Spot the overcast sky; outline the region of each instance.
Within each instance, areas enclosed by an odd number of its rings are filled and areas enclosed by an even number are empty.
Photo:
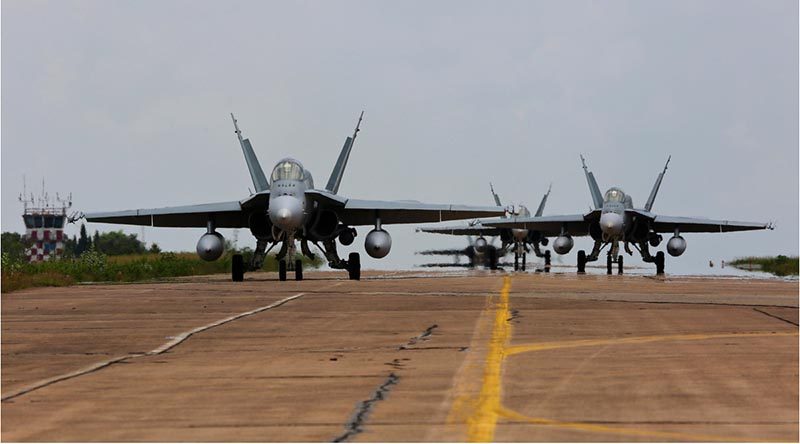
[[[233,111],[266,170],[287,154],[300,159],[323,187],[341,146],[363,108],[367,113],[339,192],[348,197],[491,205],[488,182],[493,181],[504,202],[525,203],[534,208],[550,182],[554,186],[545,214],[586,212],[591,201],[578,156],[583,152],[601,187],[622,186],[641,207],[668,154],[674,156],[653,210],[664,214],[755,221],[777,220],[776,231],[686,236],[689,248],[681,259],[668,259],[667,270],[691,272],[713,260],[752,254],[798,254],[798,2],[790,1],[561,2],[365,1],[51,1],[2,1],[2,231],[24,231],[18,197],[25,173],[30,188],[44,177],[49,191],[73,192],[75,209],[87,212],[165,206],[242,199],[252,185],[228,115]],[[465,245],[464,239],[413,233],[413,227],[388,226],[394,238],[393,252],[381,262],[364,257],[365,267],[407,267],[420,261],[414,250]],[[146,240],[174,250],[192,250],[203,229],[147,229]],[[239,230],[239,244],[255,244],[247,230]],[[591,247],[584,239],[564,261],[574,263],[576,249]],[[363,251],[364,228],[351,249]],[[90,231],[123,228],[90,223]]]

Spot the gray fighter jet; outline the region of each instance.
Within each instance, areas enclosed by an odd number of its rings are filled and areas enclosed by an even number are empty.
[[[602,195],[592,172],[588,170],[583,156],[580,156],[595,209],[586,214],[534,217],[519,217],[504,221],[490,223],[496,227],[535,230],[546,236],[557,236],[553,243],[553,249],[560,255],[569,253],[574,244],[572,237],[590,235],[594,241],[594,246],[588,257],[583,249],[578,252],[577,268],[579,273],[583,273],[587,262],[596,261],[604,247],[610,247],[607,256],[607,273],[611,275],[614,262],[618,264],[619,274],[623,269],[623,256],[619,253],[620,243],[624,244],[625,251],[632,256],[631,244],[638,251],[645,262],[655,263],[657,274],[664,274],[665,255],[662,250],[652,256],[649,247],[658,247],[662,241],[661,233],[673,233],[665,248],[672,257],[680,256],[685,251],[687,244],[681,233],[692,232],[722,232],[773,229],[772,224],[657,215],[651,211],[669,162],[670,158],[657,178],[643,209],[634,208],[632,199],[619,188],[612,187]]]
[[[514,270],[525,270],[527,254],[530,250],[529,244],[536,256],[545,258],[545,271],[549,271],[550,265],[550,250],[542,252],[539,245],[547,246],[548,240],[540,231],[517,228],[499,228],[491,224],[511,218],[525,218],[530,217],[530,212],[524,205],[509,208],[508,215],[498,219],[487,219],[473,221],[466,225],[416,228],[416,232],[421,232],[463,236],[468,236],[470,246],[463,250],[430,250],[419,253],[427,255],[460,253],[467,256],[470,260],[470,265],[474,266],[480,263],[491,269],[497,269],[498,260],[512,250],[514,254]],[[535,213],[536,217],[542,216],[551,188],[547,189]],[[498,250],[491,241],[487,241],[484,236],[495,237],[501,237],[501,246]],[[490,182],[490,189],[497,206],[502,206],[501,201]],[[474,236],[478,237],[473,241]]]
[[[210,261],[218,259],[224,252],[224,240],[216,228],[249,228],[258,243],[247,270],[260,270],[267,253],[277,245],[282,245],[278,253],[280,281],[286,279],[287,270],[293,268],[297,280],[302,280],[302,264],[299,259],[292,263],[295,256],[296,241],[300,241],[301,253],[308,257],[313,257],[308,243],[315,245],[323,252],[331,268],[348,270],[350,279],[360,279],[360,255],[355,252],[350,253],[348,260],[341,259],[337,252],[337,241],[346,246],[352,244],[357,234],[355,226],[371,225],[375,227],[365,236],[365,250],[372,258],[382,258],[389,254],[392,243],[390,235],[384,228],[385,224],[422,223],[501,215],[504,211],[500,207],[429,204],[412,201],[385,201],[350,199],[337,194],[363,117],[362,112],[352,136],[347,137],[325,188],[316,189],[310,172],[297,160],[290,158],[281,159],[274,167],[268,180],[260,166],[249,139],[244,139],[232,113],[232,119],[256,193],[239,201],[161,208],[85,214],[87,221],[107,223],[164,227],[206,227],[206,233],[200,237],[196,249],[202,259]],[[242,255],[233,256],[232,277],[235,282],[243,280],[244,268]]]

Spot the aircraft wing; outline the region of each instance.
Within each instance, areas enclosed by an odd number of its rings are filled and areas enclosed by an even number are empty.
[[[266,191],[254,195],[242,201],[235,201],[148,209],[140,209],[111,212],[103,212],[89,213],[85,215],[87,222],[166,227],[206,227],[209,216],[213,217],[215,224],[217,228],[243,228],[248,226],[249,209],[261,206],[266,208],[270,191]]]
[[[595,219],[595,215],[599,215],[599,209],[585,215],[581,214],[550,216],[528,217],[520,217],[505,219],[501,221],[493,222],[484,221],[484,224],[499,228],[511,228],[526,229],[539,232],[546,236],[556,236],[562,233],[562,227],[572,236],[577,236],[588,235],[590,223]]]
[[[504,214],[504,209],[497,207],[456,205],[448,204],[430,204],[411,201],[384,201],[348,199],[344,207],[337,211],[343,223],[350,225],[374,225],[376,216],[380,218],[382,224],[424,223],[497,216]]]
[[[765,229],[773,229],[769,223],[751,222],[745,222],[687,217],[665,216],[637,210],[627,210],[648,218],[652,220],[652,226],[655,231],[661,233],[673,233],[676,228],[682,233],[693,232],[722,232],[745,231]]]
[[[460,225],[417,228],[416,231],[429,233],[453,235],[461,236],[465,235],[480,236],[500,236],[501,229],[496,227],[492,227],[480,224],[472,225]]]
[[[376,217],[380,217],[382,224],[393,224],[424,223],[497,216],[504,215],[504,209],[499,207],[485,206],[471,206],[447,204],[431,204],[412,201],[389,201],[350,199],[322,190],[307,190],[305,195],[316,201],[324,207],[328,207],[336,212],[343,224],[354,226],[375,224]]]

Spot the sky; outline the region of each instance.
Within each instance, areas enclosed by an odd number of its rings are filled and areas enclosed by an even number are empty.
[[[505,203],[525,204],[534,209],[550,183],[554,186],[544,214],[573,214],[588,211],[591,200],[578,155],[584,154],[602,189],[619,185],[642,207],[668,155],[673,157],[653,210],[662,214],[777,223],[775,231],[722,234],[687,234],[688,248],[681,258],[668,258],[666,271],[707,272],[708,262],[748,255],[798,254],[798,3],[794,1],[517,1],[495,2],[437,1],[52,1],[2,1],[2,131],[1,136],[2,230],[23,232],[19,194],[25,174],[29,189],[37,192],[44,177],[48,192],[73,193],[73,210],[92,212],[237,200],[247,197],[251,181],[228,114],[235,113],[245,137],[249,137],[265,171],[285,155],[300,159],[322,188],[361,109],[366,115],[339,192],[355,198],[491,205],[490,180]],[[426,261],[413,253],[423,249],[465,246],[467,240],[414,232],[414,226],[385,226],[394,238],[390,256],[378,261],[363,255],[364,226],[348,251],[361,251],[364,268],[407,268]],[[145,228],[145,240],[169,250],[193,251],[203,229]],[[241,245],[255,246],[248,229],[221,232]],[[89,223],[88,230],[142,232],[141,228]],[[563,261],[574,264],[577,249],[590,249],[592,241],[583,238]]]

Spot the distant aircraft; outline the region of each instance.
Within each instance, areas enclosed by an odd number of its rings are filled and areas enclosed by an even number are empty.
[[[663,274],[665,259],[663,250],[652,256],[648,247],[658,247],[663,239],[659,233],[674,233],[667,243],[666,249],[671,256],[680,256],[686,249],[686,240],[681,236],[681,232],[722,232],[767,229],[773,229],[772,224],[657,215],[651,211],[671,157],[667,161],[662,172],[658,176],[648,199],[643,209],[635,209],[630,196],[625,194],[620,188],[612,187],[603,196],[593,175],[587,167],[582,155],[581,159],[595,209],[586,214],[534,217],[519,217],[506,221],[494,222],[490,225],[500,228],[519,228],[539,231],[546,236],[557,235],[552,247],[559,255],[567,254],[575,244],[571,236],[591,236],[595,245],[588,257],[583,249],[578,252],[577,268],[579,273],[585,272],[585,263],[597,260],[603,248],[610,246],[607,256],[607,273],[611,275],[613,263],[617,263],[620,275],[623,269],[623,256],[618,254],[621,241],[628,255],[633,255],[630,245],[637,249],[645,262],[655,263],[657,274]]]
[[[287,269],[294,268],[296,280],[302,280],[302,262],[298,259],[292,264],[296,249],[295,242],[299,240],[302,254],[313,259],[308,243],[313,244],[323,252],[331,268],[348,270],[350,279],[360,279],[360,254],[351,252],[347,260],[340,259],[336,249],[336,241],[346,246],[352,244],[357,234],[354,226],[371,225],[375,227],[365,236],[365,249],[372,258],[383,258],[389,253],[392,243],[389,233],[383,229],[383,224],[422,223],[500,215],[504,213],[501,207],[469,206],[446,204],[427,204],[414,201],[384,201],[351,199],[337,195],[353,144],[359,131],[363,115],[362,111],[352,137],[347,137],[325,188],[316,189],[310,172],[296,159],[283,158],[274,166],[269,181],[260,166],[249,139],[243,139],[235,117],[231,114],[235,128],[256,193],[239,201],[161,208],[85,214],[87,221],[94,222],[165,227],[206,227],[206,233],[199,238],[196,250],[201,259],[212,261],[218,259],[224,252],[224,240],[217,228],[248,228],[258,241],[248,270],[259,270],[268,252],[279,243],[279,280],[286,280]],[[232,280],[239,281],[243,280],[244,268],[242,255],[234,255],[232,269]]]
[[[539,232],[527,229],[511,228],[499,228],[495,226],[489,226],[494,222],[502,221],[510,217],[530,217],[530,212],[524,205],[520,205],[515,208],[510,208],[509,215],[496,219],[487,219],[473,221],[466,225],[417,228],[416,232],[421,232],[463,236],[468,236],[469,246],[463,250],[430,250],[418,253],[428,255],[446,255],[461,254],[469,257],[471,266],[482,265],[492,269],[497,269],[498,260],[512,250],[514,253],[514,270],[526,270],[526,256],[530,245],[537,257],[543,257],[545,261],[545,271],[549,271],[550,265],[550,251],[541,252],[540,245],[548,245],[548,239]],[[552,188],[547,189],[534,216],[541,216]],[[502,243],[500,249],[496,248],[491,241],[487,241],[484,236],[500,237]],[[497,206],[502,206],[501,201],[490,182],[490,189]],[[478,237],[473,241],[474,236]]]

